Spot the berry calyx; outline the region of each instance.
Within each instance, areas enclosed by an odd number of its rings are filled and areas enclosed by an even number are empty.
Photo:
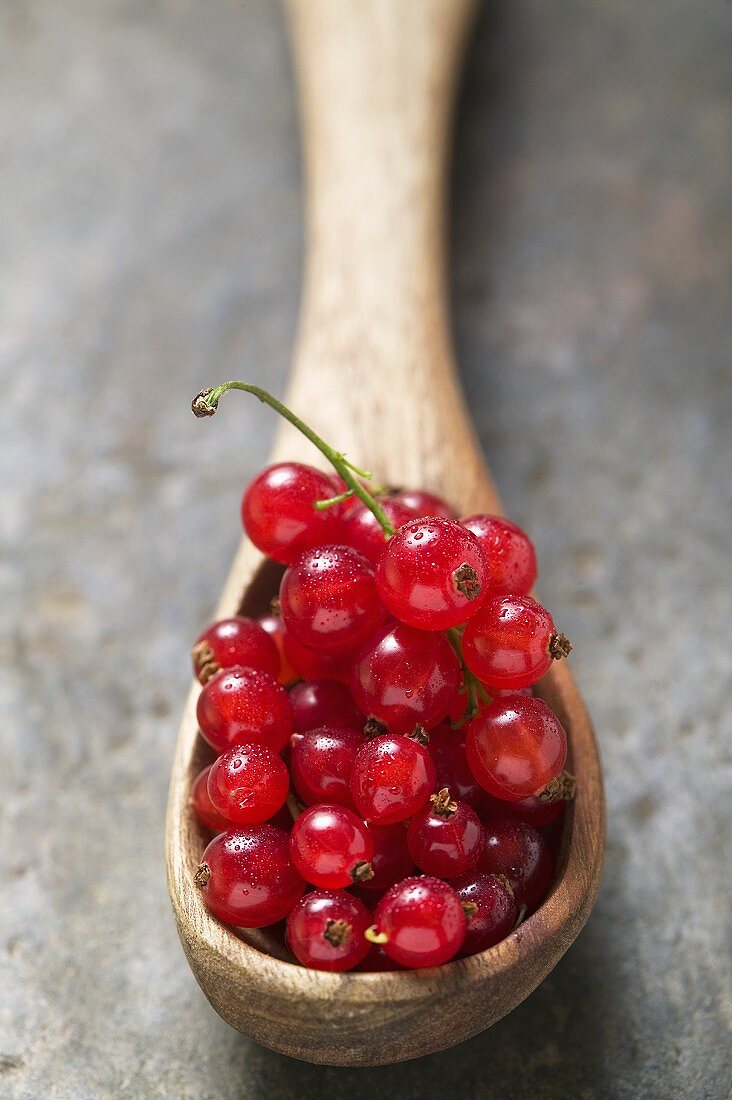
[[[396,618],[410,626],[429,631],[445,630],[463,623],[476,612],[489,580],[488,569],[483,552],[475,536],[456,521],[437,518],[422,518],[405,523],[389,540],[378,564],[376,578],[379,595],[384,605]]]
[[[290,837],[290,847],[293,863],[301,875],[313,885],[327,889],[340,889],[372,878],[373,872],[370,863],[373,853],[373,843],[367,825],[349,809],[337,804],[320,804],[306,809],[295,822]]]
[[[560,659],[570,651],[571,646],[565,636],[557,634],[551,614],[530,596],[489,594],[483,601],[477,612],[467,623],[462,640],[462,651],[465,662],[476,677],[486,685],[489,691],[493,688],[513,690],[529,686],[545,675],[554,659]]]
[[[459,897],[449,884],[435,877],[425,876],[405,879],[389,889],[377,906],[374,926],[365,933],[370,942],[382,944],[385,953],[394,961],[409,968],[421,968],[440,965],[452,959],[461,948],[466,932],[467,922]]]

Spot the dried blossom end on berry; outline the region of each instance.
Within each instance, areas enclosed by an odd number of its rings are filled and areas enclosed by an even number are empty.
[[[573,648],[571,643],[567,636],[562,633],[555,633],[551,635],[549,642],[549,653],[553,660],[559,660],[567,657]]]
[[[433,812],[437,815],[446,819],[452,817],[458,809],[458,805],[456,801],[452,799],[448,788],[444,787],[438,792],[430,796],[430,801],[433,805]]]
[[[194,877],[194,882],[195,886],[201,889],[207,885],[211,876],[211,870],[207,863],[201,863],[196,870]]]
[[[453,578],[457,591],[470,600],[476,599],[480,594],[482,590],[476,571],[466,562],[453,572]]]
[[[544,803],[551,803],[561,801],[572,801],[576,794],[577,782],[575,777],[566,771],[563,771],[549,782],[542,792],[537,797],[539,802]]]
[[[213,416],[217,410],[218,406],[218,401],[210,401],[210,396],[213,392],[213,389],[209,387],[200,391],[193,400],[191,406],[192,411],[197,418],[201,418]]]
[[[351,935],[353,930],[351,924],[342,919],[335,920],[329,919],[326,924],[323,934],[324,938],[334,947],[338,947],[344,944]]]

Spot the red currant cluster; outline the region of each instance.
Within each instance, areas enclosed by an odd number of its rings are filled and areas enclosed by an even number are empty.
[[[362,479],[369,477],[327,446],[275,399],[241,382],[198,396],[193,411],[210,416],[226,388],[251,389],[303,430],[334,463],[335,476],[294,462],[269,466],[251,482],[242,499],[243,526],[252,543],[285,569],[272,613],[257,621],[243,616],[212,624],[193,646],[194,671],[202,684],[197,710],[201,734],[219,756],[195,779],[190,800],[202,825],[215,832],[194,878],[212,914],[236,927],[255,928],[285,922],[285,944],[302,965],[329,971],[398,969],[437,965],[493,946],[541,904],[552,881],[553,855],[546,831],[574,792],[566,771],[567,737],[555,714],[530,688],[570,646],[546,610],[528,595],[537,574],[533,545],[519,527],[500,517],[480,514],[460,522],[447,503],[424,491],[373,494]]]

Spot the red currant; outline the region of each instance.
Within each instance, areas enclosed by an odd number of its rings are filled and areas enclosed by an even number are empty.
[[[529,596],[500,595],[490,593],[465,628],[462,643],[463,657],[469,668],[488,688],[515,690],[529,686],[543,676],[549,669],[553,660],[567,654],[571,648],[566,638],[555,631],[554,622],[549,612]]]
[[[283,748],[293,731],[292,710],[287,694],[274,678],[262,671],[241,667],[237,667],[217,673],[202,689],[197,703],[197,716],[202,735],[218,753],[245,742],[264,744],[276,752]]]
[[[327,889],[337,889],[351,885],[371,876],[370,860],[373,854],[373,843],[367,825],[346,807],[336,804],[321,804],[307,809],[297,818],[290,835],[290,847],[293,863],[301,875],[313,885]]]
[[[453,520],[458,519],[455,511],[443,500],[438,496],[422,490],[400,490],[389,498],[393,503],[400,504],[410,512],[414,518],[429,517],[435,517]]]
[[[292,709],[295,730],[301,732],[326,726],[348,727],[353,729],[362,730],[365,723],[365,718],[355,705],[347,688],[342,684],[329,680],[303,681],[294,685],[289,694]]]
[[[230,823],[217,811],[211,802],[208,792],[207,785],[210,769],[210,765],[201,771],[194,781],[191,789],[190,802],[198,820],[203,826],[216,832],[224,831],[230,827]]]
[[[273,560],[289,565],[305,550],[324,543],[338,542],[340,534],[341,517],[337,505],[319,511],[315,506],[315,502],[333,497],[334,484],[330,476],[310,466],[292,462],[275,464],[266,468],[252,480],[244,494],[242,502],[242,520],[245,531],[256,547]]]
[[[566,805],[566,801],[556,801],[542,802],[537,796],[530,796],[519,801],[509,801],[496,797],[484,791],[479,808],[479,814],[482,819],[491,818],[505,818],[522,821],[538,829],[550,823],[560,816]]]
[[[260,824],[222,833],[214,838],[205,850],[194,879],[207,906],[216,917],[235,926],[253,928],[276,923],[286,916],[305,889],[305,883],[292,864],[289,853],[289,839],[286,833],[268,824]]]
[[[306,680],[328,680],[346,683],[350,680],[351,660],[349,656],[328,654],[323,652],[318,652],[304,646],[290,631],[285,630],[283,640],[283,647],[286,660],[295,671],[298,676]]]
[[[412,859],[425,874],[446,878],[462,874],[476,864],[482,850],[483,832],[480,820],[474,810],[464,803],[452,800],[448,788],[442,788],[439,793],[431,796],[429,802],[415,814],[410,823],[407,834],[407,842]]]
[[[505,876],[512,888],[518,905],[525,905],[529,913],[533,912],[544,900],[552,880],[553,863],[549,847],[540,833],[531,826],[521,822],[501,819],[485,822],[484,835],[484,846],[477,868],[485,873]]]
[[[287,629],[303,644],[314,650],[335,653],[351,652],[365,641],[385,620],[386,612],[378,598],[373,570],[364,556],[349,546],[320,546],[303,553],[284,574],[280,588],[282,613]]]
[[[435,768],[428,751],[415,740],[402,736],[383,735],[366,742],[357,751],[350,779],[351,796],[357,809],[364,819],[382,824],[393,824],[412,816],[426,801],[434,788]]]
[[[512,890],[507,881],[495,875],[472,871],[450,881],[460,900],[467,919],[467,929],[460,953],[465,956],[483,951],[504,939],[516,925],[519,910]]]
[[[531,591],[537,576],[536,554],[531,540],[518,526],[503,517],[485,514],[476,514],[462,521],[463,525],[474,534],[482,546],[488,565],[491,589],[504,593],[524,595]]]
[[[324,802],[335,803],[349,807],[353,805],[349,783],[354,760],[358,749],[364,741],[364,734],[360,731],[345,727],[327,726],[310,730],[302,734],[293,735],[290,767],[293,785],[301,799],[309,806]]]
[[[440,965],[452,959],[460,949],[466,933],[466,918],[460,901],[454,889],[447,883],[437,878],[425,876],[405,879],[391,887],[380,901],[375,914],[375,925],[378,936],[377,942],[382,942],[385,953],[394,961],[412,969]]]
[[[376,719],[393,732],[410,733],[418,723],[428,730],[444,718],[461,681],[460,665],[452,646],[442,634],[425,632],[398,623],[384,626],[363,648],[355,658],[351,679],[351,689],[355,702],[362,712]]]
[[[564,767],[567,754],[567,741],[565,731],[551,709],[539,698],[515,695],[497,700],[479,712],[469,725],[466,745],[468,762],[475,777],[488,793],[505,800],[517,802],[542,792]]]
[[[369,973],[386,972],[391,972],[406,969],[391,959],[379,944],[372,944],[369,952],[364,960],[357,969],[361,972]]]
[[[341,536],[342,541],[359,551],[375,568],[384,552],[387,540],[381,525],[372,511],[359,501],[348,511],[343,521]],[[389,498],[379,498],[379,502],[392,526],[396,530],[415,516],[409,508]]]
[[[208,780],[208,792],[212,804],[221,815],[234,825],[258,824],[271,818],[284,804],[289,790],[289,778],[287,769],[281,758],[262,744],[243,744],[229,750],[220,756],[211,767]]]
[[[297,678],[295,670],[290,666],[284,651],[284,639],[285,629],[282,617],[274,613],[259,618],[259,625],[272,639],[277,649],[279,657],[279,666],[277,678],[282,685],[289,685]]]
[[[391,825],[381,825],[373,822],[368,825],[374,848],[371,862],[373,877],[360,883],[360,890],[372,895],[384,891],[396,882],[412,874],[414,870],[414,862],[407,846],[407,830],[403,822]]]
[[[444,630],[462,623],[477,611],[488,584],[488,569],[482,549],[477,539],[458,522],[439,518],[422,518],[405,523],[389,540],[378,565],[376,578],[379,595],[383,604],[397,619],[413,627],[431,631]]]
[[[255,620],[240,616],[219,621],[211,625],[201,634],[192,650],[194,673],[203,685],[218,671],[236,666],[245,666],[262,670],[277,678],[280,671],[280,658],[275,643]]]
[[[436,768],[436,789],[448,788],[456,799],[476,808],[484,794],[483,790],[471,772],[466,755],[466,731],[462,729],[452,729],[448,723],[441,723],[430,731],[428,748]],[[465,694],[457,697],[465,701]]]
[[[302,965],[319,970],[338,972],[351,970],[365,959],[371,946],[365,935],[371,919],[367,909],[357,898],[342,891],[313,890],[299,900],[287,918],[286,941],[291,951]]]

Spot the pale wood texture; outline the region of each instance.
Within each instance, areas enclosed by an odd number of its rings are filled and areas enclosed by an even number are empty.
[[[450,123],[461,54],[475,5],[469,0],[292,0],[288,6],[301,95],[308,194],[309,247],[301,324],[288,402],[343,451],[389,484],[421,485],[445,495],[463,513],[501,508],[480,454],[454,375],[446,305],[444,210]],[[604,802],[597,749],[584,706],[564,661],[548,675],[541,690],[569,730],[572,769],[578,777],[579,794],[568,818],[556,882],[544,906],[503,942],[482,955],[416,973],[330,975],[307,970],[276,957],[278,949],[265,933],[247,934],[247,942],[208,915],[191,880],[206,841],[188,805],[191,781],[208,758],[194,719],[198,687],[193,687],[184,714],[171,783],[167,836],[169,887],[181,939],[193,971],[212,1005],[230,1024],[268,1046],[308,1061],[344,1065],[390,1063],[448,1047],[484,1029],[507,1013],[540,983],[579,932],[594,904],[601,871],[604,840]],[[237,556],[218,607],[218,615],[262,612],[276,585],[277,572],[246,542]],[[273,456],[318,461],[318,454],[286,425],[278,433]]]

